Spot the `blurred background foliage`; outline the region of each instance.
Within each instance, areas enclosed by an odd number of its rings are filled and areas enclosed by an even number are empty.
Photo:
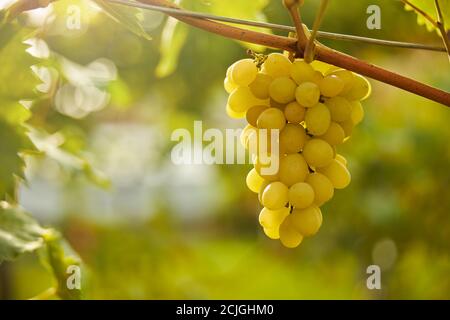
[[[339,192],[324,209],[324,224],[318,236],[306,241],[296,250],[287,249],[263,236],[257,221],[260,206],[255,196],[245,189],[245,176],[250,167],[241,165],[206,166],[175,166],[170,162],[171,132],[177,128],[193,129],[193,120],[203,120],[204,128],[239,128],[244,124],[226,118],[225,107],[227,96],[222,84],[227,67],[247,54],[240,43],[175,23],[156,12],[138,12],[139,27],[152,41],[138,36],[84,0],[60,0],[48,8],[36,10],[21,18],[22,25],[39,30],[31,44],[34,55],[46,59],[34,69],[43,81],[45,95],[32,105],[29,123],[42,129],[31,134],[32,141],[46,151],[47,157],[27,158],[27,184],[20,189],[21,204],[43,224],[57,226],[87,265],[85,297],[97,299],[252,299],[312,299],[317,298],[354,299],[450,299],[450,199],[448,189],[450,185],[450,111],[443,106],[374,81],[373,96],[365,102],[366,119],[339,152],[348,158],[353,180],[349,188]],[[417,25],[415,14],[404,10],[400,2],[389,0],[362,0],[344,4],[332,0],[321,30],[395,40],[441,44],[438,36]],[[324,41],[327,45],[449,91],[450,87],[449,64],[446,54],[371,46],[348,42]],[[290,19],[279,0],[237,1],[213,0],[182,0],[180,5],[197,11],[290,24]],[[29,298],[52,286],[51,275],[34,256],[28,255],[9,265],[10,298]],[[377,263],[382,269],[382,290],[369,291],[366,287],[366,267]],[[382,8],[382,30],[368,30],[366,9],[373,3]],[[304,21],[311,26],[319,2],[305,0]],[[68,16],[73,9],[80,9],[81,24],[79,29],[67,29]],[[10,80],[17,87],[24,85],[12,76]],[[18,51],[15,68],[23,64]]]

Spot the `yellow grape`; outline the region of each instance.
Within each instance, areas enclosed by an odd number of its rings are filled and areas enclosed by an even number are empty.
[[[314,202],[319,206],[332,199],[334,194],[334,190],[333,185],[329,179],[324,175],[320,173],[310,173],[306,179],[306,182],[313,188],[315,196]]]
[[[227,93],[230,94],[238,87],[235,83],[230,80],[230,78],[226,77],[224,81],[224,87]]]
[[[345,94],[346,98],[347,98],[351,101],[361,101],[366,99],[370,94],[372,89],[371,90],[371,85],[369,81],[364,77],[358,74],[354,74],[353,80],[353,84],[349,91]]]
[[[305,115],[305,124],[309,134],[316,135],[322,135],[326,133],[330,125],[331,121],[331,115],[329,110],[323,103],[319,103],[312,107],[307,109]]]
[[[304,121],[306,110],[305,108],[300,105],[295,101],[291,102],[292,103],[287,104],[284,110],[285,117],[287,121],[291,123],[298,124]]]
[[[272,181],[265,180],[262,185],[260,190],[258,194],[258,199],[260,203],[261,205],[262,203],[262,196],[265,189],[271,182]]]
[[[310,184],[304,182],[300,182],[295,184],[289,188],[289,202],[294,208],[301,209],[307,208],[313,204],[315,195],[314,194],[314,190]]]
[[[364,118],[365,113],[363,108],[360,102],[358,101],[353,101],[352,103],[351,101],[352,108],[351,115],[351,119],[353,123],[355,126],[362,122]]]
[[[269,98],[269,89],[270,85],[273,80],[273,78],[269,75],[259,72],[261,73],[258,73],[254,81],[249,86],[253,95],[259,99],[263,99],[264,100]]]
[[[290,77],[291,66],[292,64],[288,58],[282,54],[278,53],[270,53],[262,66],[263,72],[275,78],[280,77]]]
[[[245,117],[245,113],[243,112],[236,112],[227,104],[226,108],[226,112],[229,117],[235,119],[240,119]]]
[[[318,71],[315,71],[314,76],[314,78],[310,81],[316,84],[320,89],[320,85],[324,77],[322,73]]]
[[[282,208],[278,210],[271,210],[265,207],[261,210],[261,211],[259,215],[259,222],[262,227],[270,229],[278,229],[281,224],[284,220],[290,213],[290,209],[285,207]]]
[[[279,77],[274,80],[270,85],[269,89],[270,97],[275,101],[282,104],[285,104],[295,100],[295,94],[297,86],[293,80],[287,77]]]
[[[323,96],[328,97],[333,97],[337,96],[341,93],[344,88],[344,82],[339,76],[335,75],[328,75],[322,79],[319,85],[320,90]]]
[[[269,159],[264,159],[265,162],[260,161],[260,157],[256,156],[254,167],[258,174],[266,180],[271,182],[278,181],[279,179],[279,170],[276,170],[276,168],[275,168],[276,172],[268,172],[268,171],[273,169],[272,165],[272,161]]]
[[[336,189],[344,189],[350,184],[351,180],[351,175],[347,168],[340,162],[334,159],[328,166],[318,169],[318,171],[326,176],[331,182]]]
[[[263,111],[260,115],[257,120],[257,127],[261,129],[277,129],[281,130],[285,127],[286,123],[286,118],[285,120],[284,113],[280,109],[274,108],[268,108],[267,110]]]
[[[315,138],[307,141],[303,149],[303,155],[306,161],[310,166],[314,168],[318,168],[326,166],[330,164],[334,158],[334,151],[330,144],[324,140]]]
[[[248,174],[246,178],[246,182],[247,186],[251,191],[258,194],[265,180],[260,176],[256,170],[256,169],[253,168]]]
[[[311,65],[307,63],[303,60],[300,59],[295,61],[292,65],[290,75],[293,80],[299,85],[305,82],[313,82],[315,71]]]
[[[305,237],[309,237],[315,235],[319,230],[322,224],[323,219],[322,214],[319,208],[315,206],[312,206],[305,209],[299,209],[293,210],[290,220],[292,221],[292,226],[301,234]]]
[[[248,123],[255,127],[257,127],[257,120],[263,111],[267,110],[270,107],[262,105],[256,105],[258,106],[254,106],[247,110],[246,114],[245,116]]]
[[[355,126],[352,120],[350,119],[347,120],[343,122],[339,122],[339,124],[343,129],[345,133],[346,138],[351,136],[353,132],[354,126]]]
[[[289,187],[299,182],[303,182],[309,173],[309,169],[307,164],[303,156],[299,154],[289,154],[281,157],[280,161],[279,176],[279,180]]]
[[[313,107],[314,106],[319,102],[320,96],[320,90],[318,86],[314,83],[312,82],[304,82],[297,87],[296,92],[296,99],[299,104],[307,108]]]
[[[314,60],[310,65],[317,71],[321,72],[323,74],[327,74],[339,68],[336,67],[331,65],[324,62],[318,60]]]
[[[343,143],[345,138],[345,134],[344,130],[339,124],[335,122],[331,122],[330,126],[325,134],[319,136],[319,138],[324,140],[330,144],[330,145],[335,146]]]
[[[264,227],[263,229],[266,236],[271,239],[275,240],[280,239],[279,228],[280,227],[270,228],[266,228]]]
[[[339,94],[343,95],[347,94],[350,90],[354,83],[353,81],[354,79],[354,74],[350,71],[342,69],[338,69],[336,70],[330,69],[331,72],[326,74],[327,75],[335,75],[339,77],[344,83],[344,87],[341,93]]]
[[[306,132],[302,125],[288,123],[285,127],[280,133],[279,144],[280,142],[280,152],[286,154],[299,153],[302,149],[307,139]]]
[[[277,181],[278,182],[273,182],[268,185],[264,190],[262,196],[262,202],[263,206],[271,210],[278,210],[282,208],[287,204],[289,200],[288,195],[289,190],[287,186],[282,183]]]
[[[339,154],[337,154],[335,158],[336,160],[342,164],[347,167],[347,161],[345,157]]]
[[[303,237],[294,227],[292,221],[291,215],[287,216],[281,225],[279,230],[280,240],[283,245],[288,248],[293,248],[298,247],[301,243],[303,239]]]
[[[350,118],[352,110],[352,106],[348,100],[342,97],[339,96],[328,99],[325,103],[330,110],[331,118],[332,120],[336,122],[342,122],[347,120]]]
[[[276,100],[270,99],[270,105],[271,107],[279,109],[284,112],[286,105],[286,104],[281,103],[274,101]]]
[[[242,112],[246,112],[249,108],[255,105],[263,105],[265,101],[255,98],[248,87],[238,87],[231,93],[228,99],[228,104],[232,110],[238,113]]]
[[[239,86],[247,86],[251,84],[255,79],[257,75],[258,71],[257,67],[255,63],[252,59],[242,59],[233,64],[231,71],[231,78],[234,83]]]

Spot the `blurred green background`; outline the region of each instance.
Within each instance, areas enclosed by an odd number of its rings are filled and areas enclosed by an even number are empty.
[[[142,22],[153,41],[140,38],[92,7],[89,2],[63,0],[51,9],[36,10],[28,18],[27,24],[43,26],[38,36],[45,41],[58,65],[47,78],[54,73],[65,73],[51,88],[57,94],[34,105],[32,123],[40,124],[56,139],[61,139],[64,150],[87,158],[112,181],[109,191],[95,186],[82,175],[72,172],[53,159],[29,159],[28,182],[20,191],[21,204],[44,224],[58,227],[82,258],[86,267],[84,275],[85,298],[102,299],[450,299],[450,109],[392,87],[373,81],[373,94],[365,103],[366,119],[340,151],[348,159],[353,181],[348,189],[337,192],[335,198],[324,207],[324,224],[318,235],[305,241],[298,249],[290,250],[264,236],[257,220],[260,208],[256,196],[246,189],[245,176],[250,166],[175,166],[170,162],[171,132],[177,128],[193,129],[193,120],[202,120],[205,128],[240,128],[245,123],[228,119],[225,112],[227,95],[222,86],[226,68],[236,60],[246,57],[245,48],[239,43],[194,29],[177,26],[176,34],[186,33],[185,43],[164,40],[161,34],[171,37],[162,14],[149,12],[144,15]],[[332,0],[321,30],[395,40],[440,44],[438,36],[417,25],[415,13],[404,11],[399,1],[363,0],[345,3]],[[348,42],[324,41],[327,45],[449,91],[450,87],[450,64],[445,54],[374,46]],[[181,1],[186,8],[238,17],[265,18],[271,22],[290,24],[290,19],[279,0],[261,0],[246,8],[247,1]],[[6,265],[9,270],[10,298],[29,298],[52,286],[52,277],[33,254]],[[81,7],[81,30],[69,31],[64,28],[65,13],[72,4]],[[382,268],[382,290],[368,290],[366,268],[373,263]],[[368,30],[366,9],[371,3],[381,6],[382,30]],[[307,1],[303,11],[306,24],[312,25],[318,1]],[[177,44],[181,47],[177,67],[176,62]],[[86,83],[95,84],[77,92]],[[51,19],[52,11],[61,13]],[[40,43],[42,52],[47,45]]]

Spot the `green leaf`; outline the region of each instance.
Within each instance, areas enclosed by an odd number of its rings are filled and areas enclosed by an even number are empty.
[[[142,24],[140,22],[141,18],[141,10],[137,8],[128,7],[121,5],[111,4],[106,1],[102,0],[94,0],[95,2],[103,11],[117,22],[123,25],[135,34],[148,40],[151,40],[152,38],[146,31]]]
[[[410,3],[422,10],[427,14],[435,21],[437,21],[437,14],[434,0],[410,0]],[[445,26],[447,31],[450,30],[450,0],[439,0],[440,7],[444,17]],[[429,31],[437,30],[434,25],[425,18],[420,13],[416,12],[417,14],[417,21],[419,25],[425,25]],[[416,11],[411,7],[405,4],[405,9],[409,11]]]
[[[0,202],[0,264],[4,261],[16,259],[21,254],[32,252],[40,248],[44,245],[44,241],[43,237],[47,231],[41,227],[33,218],[20,207],[11,205],[5,202]]]

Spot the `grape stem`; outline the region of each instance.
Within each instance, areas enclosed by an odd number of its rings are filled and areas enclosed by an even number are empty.
[[[330,0],[321,0],[321,2],[318,13],[317,13],[313,26],[310,38],[308,40],[305,51],[304,58],[306,62],[310,63],[314,60],[316,44],[315,45],[315,40],[317,36],[318,30],[321,24],[325,14],[329,1]]]
[[[435,6],[438,19],[437,20],[437,25],[440,32],[448,55],[450,60],[450,37],[447,35],[446,28],[442,11],[438,0],[435,0]]]
[[[316,47],[316,59],[357,73],[415,94],[450,107],[450,93],[401,75],[351,56],[322,45]],[[178,6],[166,0],[137,0],[141,3],[180,10],[181,14],[171,13],[166,14],[194,27],[229,38],[241,41],[262,45],[268,47],[287,51],[302,55],[304,51],[306,44],[293,38],[263,33],[245,29],[205,19],[195,17],[183,16],[182,9]],[[55,0],[21,0],[15,5],[32,3],[36,6],[28,5],[23,11],[41,7],[41,2],[51,2]],[[14,10],[14,16],[20,13],[20,10]]]

